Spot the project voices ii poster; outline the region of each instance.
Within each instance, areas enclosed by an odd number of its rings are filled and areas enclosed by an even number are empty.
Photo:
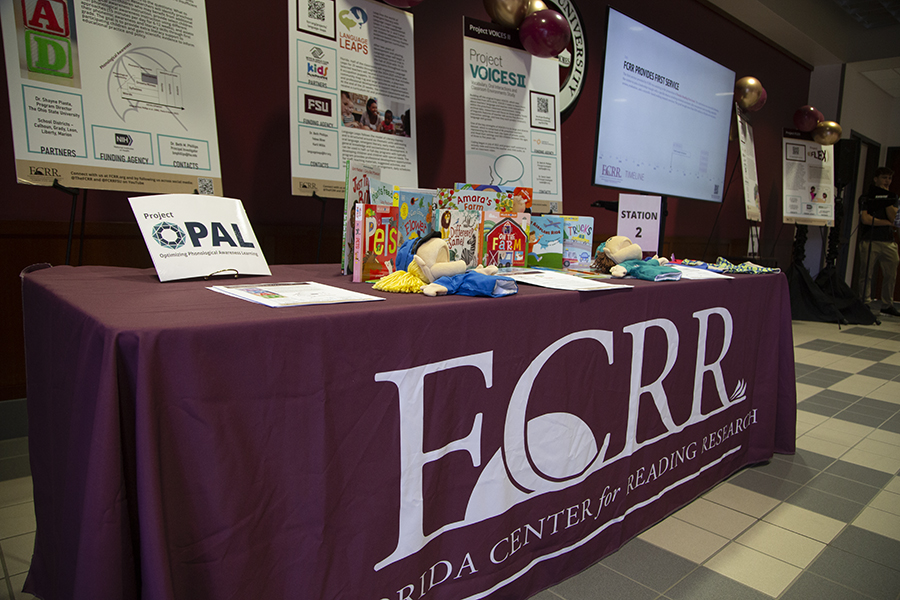
[[[812,140],[810,134],[786,129],[783,135],[783,222],[819,226],[833,226],[834,212],[834,161],[833,146],[824,146]]]
[[[533,188],[533,209],[537,212],[562,213],[561,153],[559,106],[559,64],[556,58],[549,59],[534,57],[520,46],[517,32],[497,25],[464,17],[464,81],[466,176],[468,183]]]
[[[20,183],[52,186],[55,180],[66,187],[164,193],[222,194],[222,188],[204,0],[146,0],[139,2],[111,2],[107,0],[0,0],[17,178]]]
[[[343,198],[347,159],[380,171],[383,182],[403,187],[418,187],[415,115],[415,88],[412,14],[389,5],[361,0],[289,0],[289,63],[291,122],[291,173],[293,194]]]

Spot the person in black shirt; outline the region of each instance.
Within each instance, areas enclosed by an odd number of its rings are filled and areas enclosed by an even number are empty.
[[[879,264],[882,278],[881,303],[881,313],[900,317],[900,311],[892,304],[897,270],[900,259],[897,245],[894,241],[892,226],[897,213],[898,196],[889,191],[892,179],[893,171],[886,167],[879,167],[875,172],[872,186],[859,200],[859,266],[860,288],[864,302],[868,300],[874,273],[875,266]]]

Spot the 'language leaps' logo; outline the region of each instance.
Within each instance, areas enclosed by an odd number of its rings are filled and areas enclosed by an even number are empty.
[[[348,31],[352,31],[354,27],[358,26],[361,28],[367,22],[368,17],[365,11],[359,7],[354,7],[348,10],[344,10],[340,11],[338,17],[342,24],[346,27]]]
[[[186,238],[186,233],[176,224],[168,222],[161,222],[153,226],[152,233],[152,238],[163,247],[174,250],[184,246]]]

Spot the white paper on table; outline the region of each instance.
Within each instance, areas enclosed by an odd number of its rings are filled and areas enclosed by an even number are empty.
[[[732,276],[701,268],[668,263],[664,266],[675,268],[682,272],[682,279],[698,280],[713,279],[733,279]]]
[[[553,271],[534,270],[521,272],[509,273],[502,272],[501,274],[513,278],[516,282],[556,289],[574,291],[594,291],[613,290],[633,287],[625,284],[611,284]]]
[[[315,282],[281,282],[261,285],[253,284],[218,286],[210,286],[208,289],[227,295],[271,307],[278,307],[329,304],[374,301],[384,300],[384,298],[352,291]]]

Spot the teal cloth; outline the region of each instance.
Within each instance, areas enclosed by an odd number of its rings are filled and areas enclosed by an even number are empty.
[[[627,275],[639,279],[651,281],[676,281],[680,279],[682,275],[681,271],[670,267],[662,266],[657,259],[639,260],[622,261],[618,266],[625,268]]]

